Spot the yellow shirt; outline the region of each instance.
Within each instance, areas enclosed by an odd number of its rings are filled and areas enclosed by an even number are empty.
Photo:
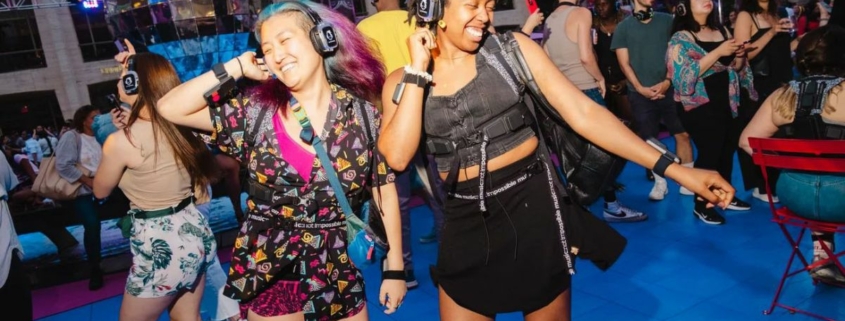
[[[403,10],[391,10],[377,13],[363,20],[357,25],[357,29],[366,36],[372,39],[374,47],[378,50],[382,57],[382,61],[385,66],[385,70],[388,75],[392,72],[410,63],[410,57],[409,50],[407,46],[407,40],[415,31],[415,21],[413,18],[410,24],[405,21],[408,19],[408,12]]]

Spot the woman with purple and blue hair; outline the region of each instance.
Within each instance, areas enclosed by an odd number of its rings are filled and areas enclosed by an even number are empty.
[[[221,151],[248,165],[250,179],[247,220],[242,224],[236,241],[225,294],[240,301],[242,317],[253,320],[367,320],[363,275],[350,260],[347,251],[346,213],[342,210],[327,173],[318,158],[314,134],[322,140],[345,195],[350,199],[359,199],[364,188],[370,188],[382,211],[388,241],[390,245],[379,299],[390,314],[399,307],[406,291],[404,279],[398,199],[393,182],[395,176],[374,144],[369,144],[366,125],[371,118],[369,131],[376,135],[380,116],[371,102],[379,97],[385,76],[381,64],[363,37],[346,17],[313,2],[286,1],[267,6],[260,14],[255,30],[264,59],[257,58],[255,53],[247,52],[176,88],[159,101],[160,112],[167,119],[176,123],[212,132],[212,143],[219,145]],[[233,90],[234,80],[243,77],[262,82],[257,86],[243,91]]]

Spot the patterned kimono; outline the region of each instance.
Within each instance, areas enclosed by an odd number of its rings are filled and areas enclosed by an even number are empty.
[[[258,199],[251,194],[247,201],[248,218],[241,227],[236,240],[225,295],[246,302],[265,291],[277,280],[299,280],[299,297],[282,299],[294,302],[305,314],[306,320],[334,320],[347,317],[363,308],[365,303],[364,284],[361,273],[348,258],[346,226],[323,228],[330,223],[344,222],[345,217],[337,202],[324,170],[316,157],[309,173],[300,173],[284,159],[284,151],[280,150],[273,123],[274,112],[268,112],[260,124],[256,124],[260,108],[267,108],[252,104],[248,97],[240,96],[217,108],[210,108],[214,130],[211,141],[219,146],[221,151],[247,164],[250,179],[261,185],[275,189],[273,204]],[[323,130],[319,132],[347,195],[365,188],[372,182],[382,185],[392,183],[395,177],[378,150],[369,150],[363,116],[358,111],[370,112],[373,119],[380,119],[378,112],[370,103],[355,97],[342,88],[332,85],[334,95]],[[246,133],[259,125],[256,144],[245,141]],[[292,222],[303,223],[325,223],[315,228],[293,228]],[[370,154],[375,153],[376,164],[369,164]],[[377,133],[379,123],[371,123],[373,133]],[[265,221],[278,222],[268,226]],[[375,170],[370,171],[370,166],[376,166]],[[310,181],[303,179],[306,174]]]
[[[670,40],[666,58],[667,67],[674,87],[674,100],[682,103],[686,112],[709,102],[703,79],[715,73],[727,70],[729,74],[729,86],[730,106],[733,116],[737,117],[737,111],[740,101],[740,85],[747,90],[752,100],[757,100],[757,93],[753,86],[753,75],[748,64],[737,72],[733,67],[724,65],[717,61],[705,73],[700,75],[700,66],[699,61],[708,53],[699,46],[688,32],[676,32]]]

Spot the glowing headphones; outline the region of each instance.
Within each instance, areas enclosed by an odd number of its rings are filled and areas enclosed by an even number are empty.
[[[137,73],[134,69],[135,59],[134,55],[128,56],[127,70],[125,75],[121,77],[121,81],[124,91],[128,95],[134,95],[138,93],[139,89],[139,83],[138,85],[139,78]]]
[[[284,1],[294,6],[295,6],[311,20],[314,26],[309,33],[312,43],[317,51],[322,55],[326,55],[335,52],[339,45],[336,35],[337,35],[332,25],[322,21],[318,14],[306,5],[297,1]]]
[[[416,0],[416,11],[415,13],[417,21],[420,22],[429,23],[436,22],[442,18],[442,13],[443,9],[442,4],[440,0]]]
[[[645,10],[638,11],[633,14],[633,15],[637,20],[642,21],[648,20],[652,18],[654,13],[653,8],[650,7]]]

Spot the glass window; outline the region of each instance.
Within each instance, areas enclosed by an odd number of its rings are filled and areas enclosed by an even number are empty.
[[[71,6],[69,8],[79,44],[82,53],[83,61],[87,62],[111,59],[117,54],[117,49],[114,43],[112,34],[106,21],[105,12],[102,6],[97,8],[84,8],[80,6]]]
[[[10,11],[0,12],[0,73],[27,69],[42,68],[47,66],[33,10],[12,10]]]

